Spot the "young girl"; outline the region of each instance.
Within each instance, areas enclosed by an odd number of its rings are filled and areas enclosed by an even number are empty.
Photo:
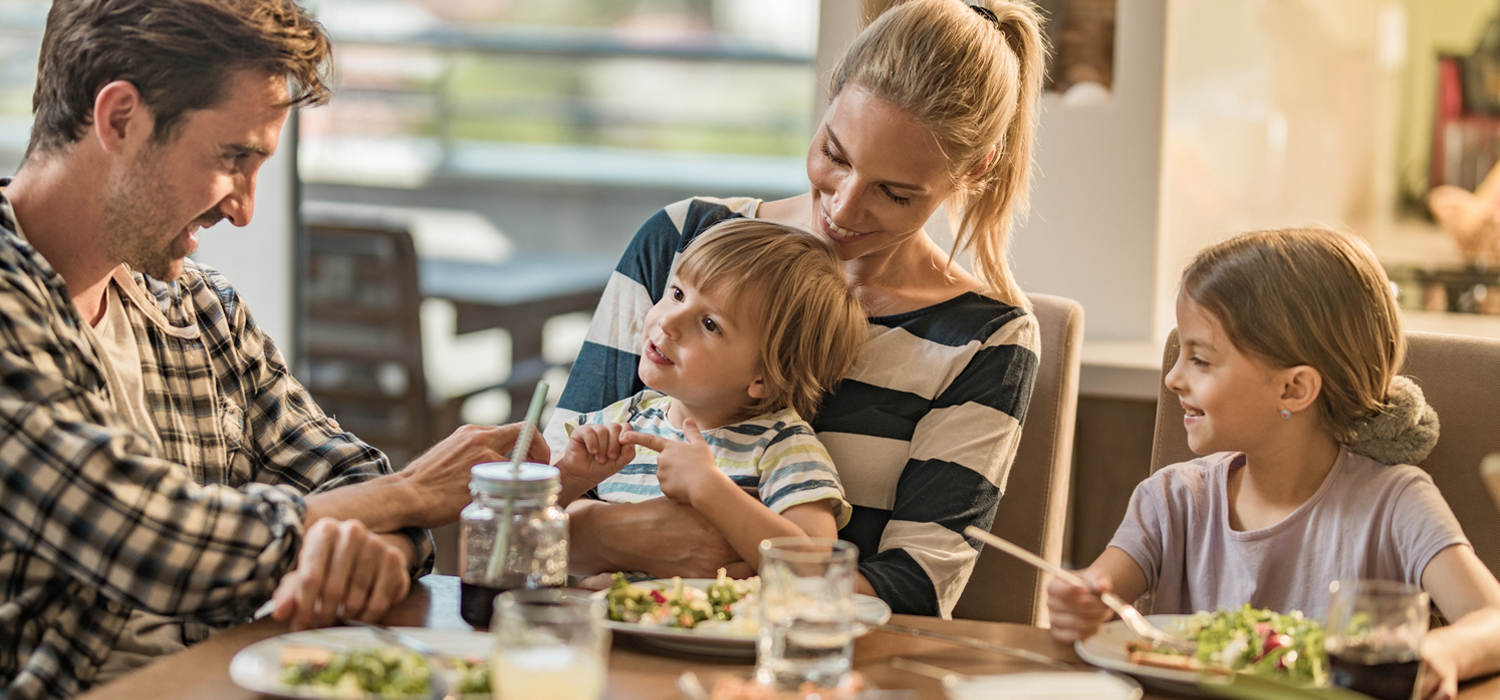
[[[808,233],[776,223],[739,218],[716,224],[691,242],[670,279],[666,295],[646,313],[637,372],[647,390],[564,424],[566,444],[554,433],[566,501],[597,484],[598,498],[610,502],[635,502],[664,496],[692,507],[716,527],[745,562],[757,567],[760,540],[781,536],[835,537],[851,512],[831,459],[807,423],[824,395],[851,367],[867,333],[864,315],[830,247]]]
[[[1350,236],[1318,228],[1248,233],[1202,251],[1184,273],[1176,311],[1181,351],[1165,382],[1181,401],[1190,449],[1204,457],[1161,469],[1135,488],[1126,516],[1106,551],[1083,573],[1097,591],[1112,590],[1128,601],[1154,590],[1156,613],[1183,613],[1251,605],[1323,618],[1331,580],[1357,578],[1396,580],[1421,585],[1452,625],[1431,631],[1423,644],[1428,695],[1453,696],[1457,679],[1500,670],[1500,584],[1480,562],[1429,475],[1411,464],[1423,459],[1437,440],[1437,417],[1411,380],[1394,374],[1404,360],[1405,344],[1388,278],[1368,248]],[[1091,591],[1052,580],[1047,589],[1053,636],[1066,642],[1095,634],[1110,613]]]

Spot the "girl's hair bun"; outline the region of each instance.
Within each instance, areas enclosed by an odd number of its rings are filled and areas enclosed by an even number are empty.
[[[1392,379],[1383,405],[1373,414],[1355,422],[1348,445],[1351,450],[1386,464],[1416,464],[1427,457],[1438,440],[1440,428],[1437,412],[1426,402],[1421,389],[1409,377],[1397,375]]]

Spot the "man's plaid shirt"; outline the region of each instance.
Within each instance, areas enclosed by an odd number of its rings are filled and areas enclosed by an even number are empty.
[[[246,620],[295,564],[305,510],[303,495],[369,479],[393,471],[383,454],[343,431],[314,404],[222,275],[188,261],[179,279],[169,284],[131,272],[122,299],[141,350],[144,393],[161,448],[112,409],[100,361],[58,274],[17,231],[11,205],[0,195],[0,698],[67,697],[87,688],[133,608],[221,627]],[[432,543],[424,530],[407,531],[417,546],[415,574],[431,569]]]

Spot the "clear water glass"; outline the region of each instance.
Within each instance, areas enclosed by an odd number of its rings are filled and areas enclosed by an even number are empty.
[[[1385,700],[1404,700],[1415,697],[1420,687],[1421,644],[1429,625],[1429,596],[1416,586],[1400,582],[1361,579],[1337,581],[1330,584],[1331,601],[1325,628],[1325,648],[1328,653],[1333,684]]]
[[[495,596],[492,628],[494,647],[491,662],[491,680],[495,700],[530,700],[536,698],[549,698],[557,700],[598,700],[603,694],[611,634],[605,626],[606,604],[602,597],[595,597],[586,592],[566,589],[517,589]]]
[[[760,543],[760,616],[758,632],[756,678],[762,684],[784,689],[795,689],[805,682],[824,687],[838,687],[850,672],[855,631],[854,582],[857,564],[857,547],[845,541],[801,538],[772,538]]]

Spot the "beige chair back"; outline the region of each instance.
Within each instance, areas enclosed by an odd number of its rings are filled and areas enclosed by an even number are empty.
[[[1422,465],[1432,476],[1482,560],[1492,572],[1500,572],[1500,522],[1478,469],[1484,456],[1500,450],[1500,340],[1413,331],[1407,332],[1408,356],[1402,373],[1412,377],[1440,416],[1441,432],[1437,445]],[[1163,384],[1160,388],[1151,466],[1153,472],[1165,465],[1193,458],[1188,448],[1179,401]],[[1177,336],[1174,330],[1167,342],[1163,359],[1163,375],[1171,367],[1177,356]]]
[[[1029,294],[1040,329],[1041,355],[1017,453],[991,531],[1056,563],[1061,560],[1071,469],[1083,329],[1083,309],[1075,300],[1042,294]],[[954,617],[1031,624],[1045,624],[1046,616],[1041,575],[1036,569],[994,548],[984,548],[965,591],[955,607]]]

